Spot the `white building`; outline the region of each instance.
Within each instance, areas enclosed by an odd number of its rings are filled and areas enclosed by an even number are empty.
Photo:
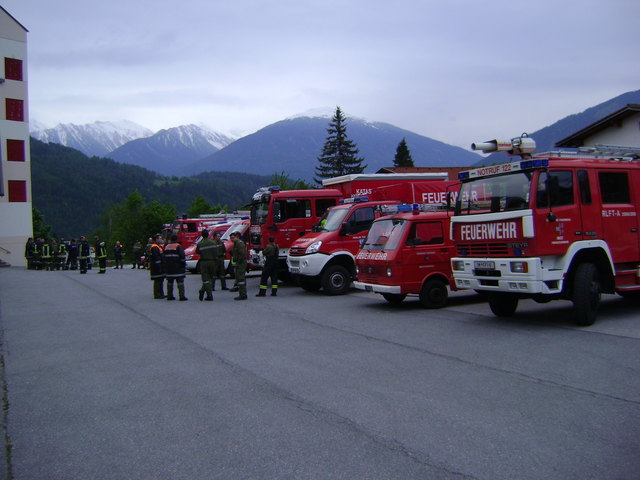
[[[640,147],[640,105],[636,104],[629,104],[624,107],[602,119],[563,139],[556,143],[556,147],[576,148],[583,147],[592,147],[596,145],[609,145],[636,148]]]
[[[32,236],[32,218],[31,171],[28,118],[27,44],[27,30],[0,5],[0,150],[1,154],[0,171],[0,261],[15,266],[25,266],[24,247],[28,237]]]

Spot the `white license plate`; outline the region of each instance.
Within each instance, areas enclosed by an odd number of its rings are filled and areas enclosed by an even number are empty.
[[[495,269],[495,262],[493,261],[474,261],[474,265],[475,269],[491,270]]]
[[[365,291],[369,292],[373,292],[373,287],[370,285],[365,285]]]
[[[290,273],[295,274],[299,273],[300,269],[299,267],[290,267],[289,269]]]

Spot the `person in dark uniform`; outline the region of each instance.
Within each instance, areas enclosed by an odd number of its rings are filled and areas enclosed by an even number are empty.
[[[75,238],[72,238],[69,245],[68,249],[68,253],[66,263],[66,270],[76,270],[77,268],[78,250],[78,246]]]
[[[117,268],[123,269],[122,259],[123,259],[124,250],[122,245],[121,245],[120,241],[117,241],[114,247],[114,257],[115,265],[114,269],[119,269]]]
[[[268,287],[268,279],[271,278],[271,296],[277,296],[278,284],[278,276],[279,248],[275,241],[274,237],[269,237],[269,243],[262,252],[265,259],[264,267],[263,268],[260,282],[259,293],[255,296],[266,296],[266,292]]]
[[[80,242],[78,248],[78,257],[80,268],[80,273],[85,274],[87,273],[89,257],[90,257],[90,247],[88,242],[84,236],[80,236]]]
[[[67,243],[61,237],[57,250],[57,257],[55,266],[56,270],[65,270],[65,266],[66,260],[68,254]]]
[[[164,247],[163,254],[167,283],[167,300],[174,300],[173,291],[174,279],[176,282],[180,301],[186,301],[184,282],[186,269],[186,261],[183,247],[177,242],[178,236],[174,234],[170,236],[170,243]]]
[[[99,274],[106,274],[106,268],[107,252],[106,241],[100,240],[98,236],[95,236],[95,242],[94,247],[96,258],[98,259],[99,269]]]
[[[133,263],[132,268],[133,269],[139,268],[143,268],[143,264],[141,259],[143,252],[143,248],[141,242],[137,239],[132,248]]]
[[[209,230],[203,230],[201,234],[202,238],[198,244],[197,243],[196,251],[200,256],[200,261],[199,265],[202,281],[202,285],[199,291],[199,300],[213,301],[212,291],[218,252],[219,248],[209,237]],[[204,297],[206,293],[206,300]]]
[[[165,274],[162,251],[163,253],[163,250],[161,246],[162,240],[160,235],[156,235],[153,240],[153,242],[150,247],[149,254],[150,278],[154,283],[153,287],[154,299],[161,299],[166,298],[164,294],[164,284]]]
[[[25,246],[25,258],[27,262],[27,269],[31,270],[35,268],[34,263],[34,259],[35,255],[36,245],[33,237],[29,237]]]
[[[50,244],[48,240],[44,238],[41,244],[40,253],[41,268],[45,270],[51,270],[51,253]]]
[[[236,284],[238,288],[239,296],[234,298],[234,300],[246,300],[247,298],[246,280],[247,260],[246,244],[241,240],[239,232],[235,232],[230,235],[231,240],[234,242],[231,254],[232,260],[235,266],[235,276]]]

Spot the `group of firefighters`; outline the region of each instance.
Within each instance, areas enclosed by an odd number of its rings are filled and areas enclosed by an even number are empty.
[[[92,250],[97,261],[100,275],[106,273],[107,255],[106,242],[95,236],[93,247],[83,235],[78,241],[74,238],[70,241],[40,238],[29,238],[25,246],[25,255],[28,270],[78,270],[84,275],[92,265]],[[177,284],[179,301],[186,301],[184,282],[186,275],[186,261],[184,249],[177,240],[177,235],[172,235],[168,243],[164,244],[160,234],[150,239],[144,251],[139,241],[132,248],[133,268],[143,268],[148,265],[153,286],[154,299],[175,300],[173,283]],[[220,233],[215,231],[209,239],[210,231],[204,230],[196,249],[200,257],[200,269],[202,285],[199,291],[199,300],[212,301],[215,288],[215,280],[219,278],[221,290],[229,290],[226,285],[224,260],[226,255],[226,248],[220,237]],[[238,291],[238,296],[233,300],[244,300],[248,299],[246,284],[247,258],[247,250],[239,232],[235,232],[230,235],[233,245],[231,252],[231,262],[234,268],[235,283],[231,291]],[[269,238],[270,242],[263,252],[265,259],[258,296],[265,296],[268,288],[268,282],[271,281],[271,296],[277,296],[278,282],[278,247],[274,242],[274,238]],[[122,268],[123,246],[117,241],[114,249],[115,269]],[[166,296],[164,290],[165,278],[167,287]]]

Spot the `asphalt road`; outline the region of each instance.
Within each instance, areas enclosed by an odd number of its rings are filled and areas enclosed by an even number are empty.
[[[568,479],[640,479],[640,317],[637,304],[612,296],[606,298],[596,325],[582,329],[572,325],[569,302],[522,302],[516,318],[496,319],[478,295],[456,292],[445,310],[423,310],[414,299],[394,308],[377,295],[359,292],[335,298],[283,286],[278,297],[256,298],[258,278],[249,278],[249,300],[237,303],[230,292],[214,292],[214,303],[197,301],[198,276],[187,277],[187,302],[154,300],[147,270],[107,270],[107,275],[0,268],[0,305],[4,390],[5,476],[15,479],[154,479],[481,479],[485,480]]]

